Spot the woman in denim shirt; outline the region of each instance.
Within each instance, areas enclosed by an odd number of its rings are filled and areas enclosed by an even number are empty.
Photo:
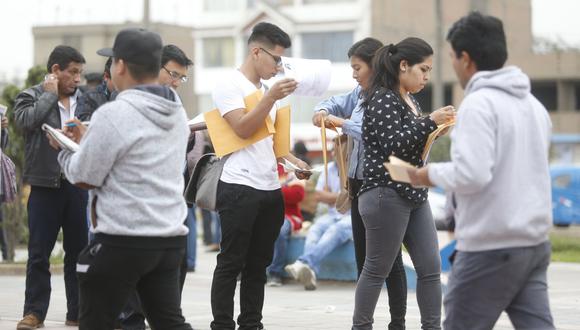
[[[372,72],[372,60],[376,51],[384,44],[373,38],[366,38],[357,42],[349,49],[348,54],[353,72],[353,78],[357,81],[358,85],[355,89],[346,94],[334,96],[319,103],[315,108],[315,113],[313,117],[313,122],[316,126],[320,126],[321,118],[325,118],[325,126],[331,126],[342,127],[342,131],[352,138],[353,146],[348,173],[349,183],[352,194],[351,218],[356,259],[359,277],[362,271],[366,255],[366,241],[365,228],[358,209],[358,193],[362,184],[363,176],[363,166],[362,124],[364,109],[362,105],[362,94],[367,89]],[[386,280],[391,318],[389,329],[405,329],[405,320],[407,293],[406,276],[400,251]]]

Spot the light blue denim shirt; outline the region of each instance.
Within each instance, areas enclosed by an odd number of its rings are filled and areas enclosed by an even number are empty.
[[[362,106],[363,101],[361,96],[362,88],[358,86],[350,92],[345,94],[333,96],[319,103],[315,108],[315,112],[326,109],[329,114],[346,119],[342,127],[344,133],[353,138],[353,146],[352,155],[356,155],[356,157],[351,156],[348,173],[349,178],[363,179],[362,166],[364,152],[362,142],[362,124],[364,108]]]

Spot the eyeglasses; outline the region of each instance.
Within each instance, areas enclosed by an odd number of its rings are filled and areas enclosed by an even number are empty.
[[[168,73],[173,80],[179,80],[183,83],[186,83],[188,80],[188,76],[184,75],[181,75],[181,74],[175,71],[172,71],[168,70],[165,66],[161,67]]]
[[[269,55],[274,59],[276,66],[280,66],[282,63],[282,58],[279,56],[271,54],[270,52],[265,49],[261,47],[260,48],[260,49]]]

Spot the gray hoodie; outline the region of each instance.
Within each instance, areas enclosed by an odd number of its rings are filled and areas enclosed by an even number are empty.
[[[537,245],[547,240],[552,223],[551,190],[548,160],[548,153],[551,131],[551,122],[547,111],[531,93],[529,78],[518,68],[512,66],[493,71],[482,71],[475,74],[466,86],[465,97],[458,112],[456,125],[451,135],[451,163],[429,164],[429,177],[433,183],[449,191],[455,192],[457,207],[455,211],[457,247],[459,251],[477,251]]]
[[[112,235],[169,237],[187,235],[188,229],[183,224],[186,217],[186,205],[182,195],[183,187],[183,162],[189,131],[185,113],[180,103],[176,102],[173,93],[166,87],[150,85],[122,91],[114,101],[103,105],[92,117],[89,128],[81,141],[79,150],[75,154],[64,150],[60,153],[58,159],[68,180],[74,183],[82,182],[98,187],[93,190],[93,200],[96,200],[96,228],[91,228],[92,232]]]

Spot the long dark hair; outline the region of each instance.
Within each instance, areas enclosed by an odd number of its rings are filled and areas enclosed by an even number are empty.
[[[406,60],[409,66],[422,62],[428,57],[433,55],[433,48],[426,42],[420,38],[410,37],[401,41],[395,45],[391,44],[381,47],[376,53],[373,59],[372,65],[373,71],[370,81],[369,87],[365,95],[366,100],[369,100],[371,95],[378,90],[388,89],[398,93],[400,66],[401,61]]]
[[[367,37],[353,44],[349,50],[347,55],[349,59],[353,56],[360,58],[364,62],[372,69],[372,61],[378,49],[380,49],[383,45],[383,43],[375,38]]]

